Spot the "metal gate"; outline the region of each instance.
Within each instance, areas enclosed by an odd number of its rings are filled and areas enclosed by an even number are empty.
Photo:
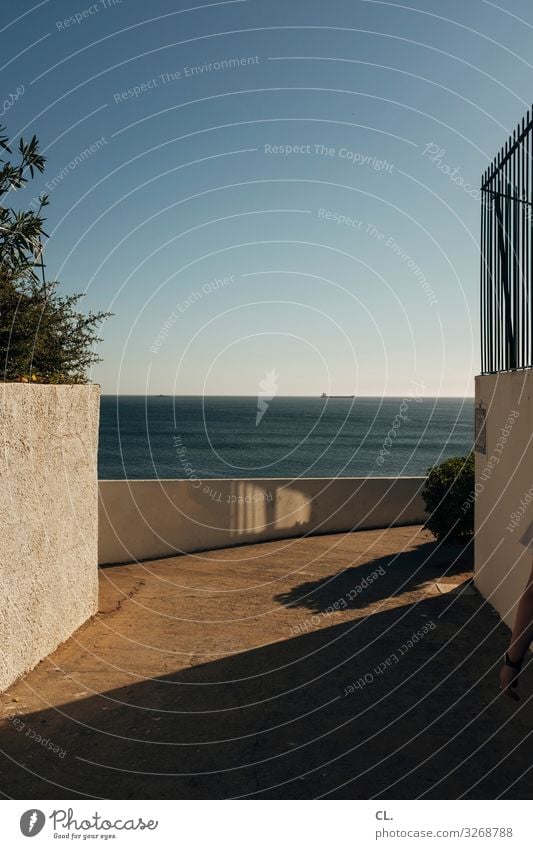
[[[533,363],[532,264],[533,224],[533,113],[529,111],[483,176],[482,186],[481,237],[481,372],[485,374],[531,367]]]

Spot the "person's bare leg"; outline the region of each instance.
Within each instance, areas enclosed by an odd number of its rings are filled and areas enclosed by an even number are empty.
[[[533,568],[528,581],[520,600],[517,611],[508,652],[508,658],[513,663],[520,664],[524,657],[533,638]],[[511,686],[519,673],[519,669],[505,664],[500,673],[500,684],[504,693],[514,699],[519,698]]]

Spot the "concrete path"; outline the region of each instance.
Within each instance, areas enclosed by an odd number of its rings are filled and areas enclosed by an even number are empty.
[[[457,548],[439,548],[420,527],[407,527],[279,542],[101,569],[101,613],[0,698],[0,790],[10,798],[317,798],[460,798],[529,798],[532,791],[533,673],[524,671],[519,704],[498,696],[497,673],[509,632],[470,584],[470,554]]]

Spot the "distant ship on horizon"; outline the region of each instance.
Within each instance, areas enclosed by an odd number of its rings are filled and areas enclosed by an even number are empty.
[[[343,398],[345,399],[350,398],[354,398],[357,396],[353,395],[328,395],[326,392],[322,393],[321,398],[327,398],[334,399]]]

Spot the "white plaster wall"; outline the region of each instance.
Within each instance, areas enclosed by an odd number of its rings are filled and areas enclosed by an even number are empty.
[[[475,554],[475,583],[482,594],[496,609],[505,622],[512,628],[516,604],[523,590],[531,568],[532,555],[520,543],[520,538],[533,518],[533,500],[528,492],[533,490],[533,369],[476,377],[476,405],[482,404],[487,408],[486,421],[486,456],[476,451]],[[518,517],[517,528],[509,527],[514,519],[515,523]]]
[[[0,667],[0,690],[4,689],[51,652],[97,610],[97,446],[99,403],[99,386],[69,386],[0,384]]]
[[[305,478],[292,481],[288,479],[223,479],[199,481],[181,480],[100,481],[99,562],[103,564],[148,559],[179,553],[185,553],[296,536],[421,523],[425,520],[425,508],[420,494],[425,478]]]

